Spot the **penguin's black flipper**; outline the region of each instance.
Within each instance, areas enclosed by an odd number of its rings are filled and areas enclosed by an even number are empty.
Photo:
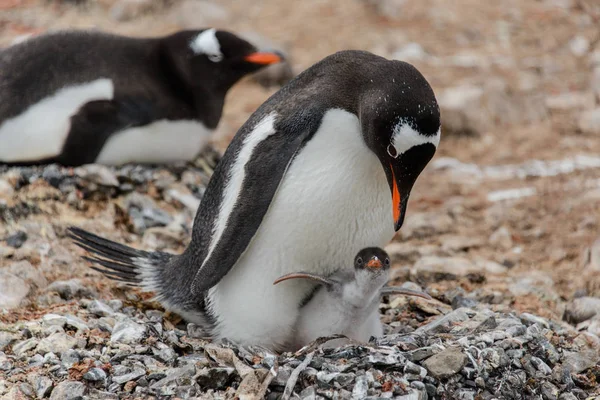
[[[70,226],[67,230],[67,236],[73,240],[76,245],[96,256],[92,257],[83,256],[85,260],[101,265],[103,268],[92,266],[91,268],[104,274],[111,279],[125,282],[133,286],[156,287],[158,282],[157,275],[167,262],[171,259],[172,255],[167,253],[159,252],[148,252],[136,249],[108,240],[79,228]]]
[[[197,268],[192,285],[192,293],[199,295],[217,284],[231,269],[246,249],[260,226],[287,170],[297,154],[318,130],[323,116],[323,110],[307,107],[289,117],[279,119],[263,115],[260,108],[233,139],[211,178],[195,220],[192,241],[196,242],[195,247],[198,251],[182,261]],[[243,174],[244,178],[236,193],[225,193],[234,174]],[[227,202],[225,196],[231,196],[237,199],[230,213],[224,216],[217,212]],[[234,154],[242,154],[249,150],[251,156],[242,164],[237,163]],[[215,226],[224,226],[220,234],[215,238]],[[261,107],[267,107],[277,99],[277,94]]]
[[[108,139],[115,133],[128,128],[143,126],[151,123],[160,114],[153,103],[149,100],[142,98],[117,98],[112,100],[96,100],[85,103],[71,118],[71,128],[62,150],[63,156],[56,157],[58,162],[64,165],[77,166],[94,162]]]

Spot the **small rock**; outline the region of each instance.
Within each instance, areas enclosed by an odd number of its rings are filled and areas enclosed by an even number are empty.
[[[479,135],[488,130],[490,126],[485,116],[480,112],[484,96],[484,89],[478,86],[471,85],[470,84],[447,88],[441,91],[438,96],[438,100],[444,119],[443,131],[452,132],[457,134],[472,135]]]
[[[489,241],[490,245],[497,247],[504,250],[508,250],[513,247],[513,243],[512,236],[507,228],[502,226],[495,231],[490,236]]]
[[[41,354],[45,354],[51,352],[58,354],[60,354],[75,347],[78,343],[77,339],[64,333],[54,333],[48,337],[41,340],[37,346],[36,351]]]
[[[117,323],[114,327],[112,331],[111,338],[111,342],[115,343],[136,344],[140,342],[145,337],[146,331],[146,327],[143,325],[130,320],[125,320]]]
[[[563,319],[572,324],[577,324],[592,318],[597,315],[600,315],[600,298],[584,296],[575,299],[567,304],[563,315]]]
[[[6,271],[25,280],[28,283],[38,288],[42,288],[47,285],[47,281],[44,275],[27,260],[23,260],[12,264],[6,268]]]
[[[227,24],[230,18],[228,10],[216,3],[200,0],[183,0],[173,7],[170,17],[183,29],[196,29],[208,26],[221,26]]]
[[[8,371],[12,369],[13,369],[13,364],[12,360],[8,358],[5,354],[0,352],[0,370],[4,371]]]
[[[172,222],[173,218],[166,212],[157,207],[156,203],[149,197],[136,192],[131,192],[124,200],[125,206],[133,223],[133,227],[136,233],[144,233],[146,229],[159,226],[167,226]]]
[[[588,353],[580,352],[569,352],[565,351],[562,360],[563,366],[569,369],[573,373],[580,373],[596,365],[596,355],[592,352]]]
[[[100,317],[105,317],[114,315],[115,311],[111,307],[105,303],[99,300],[92,300],[87,307],[88,312],[89,312]]]
[[[157,9],[159,2],[152,0],[118,0],[110,9],[110,15],[114,20],[122,22],[134,19],[144,14],[149,13]]]
[[[90,368],[83,376],[83,378],[88,381],[93,381],[95,382],[100,381],[104,381],[107,377],[107,375],[105,371],[99,368]]]
[[[595,109],[584,111],[580,116],[578,122],[578,127],[583,133],[590,134],[600,135],[600,108],[593,108]]]
[[[20,248],[27,240],[28,236],[26,232],[22,231],[17,231],[17,232],[9,236],[6,240],[7,245],[14,248]]]
[[[75,381],[63,381],[58,384],[52,391],[50,398],[50,400],[79,400],[84,396],[86,391],[86,387],[84,383]]]
[[[17,340],[17,336],[8,332],[0,331],[0,351],[4,351],[7,347],[11,345]]]
[[[410,237],[422,238],[448,232],[452,229],[454,223],[452,218],[445,213],[415,213],[408,216],[400,232],[403,238],[412,238]]]
[[[583,36],[579,35],[569,41],[569,47],[572,53],[577,57],[581,57],[587,54],[590,47],[590,43],[588,39]]]
[[[78,279],[73,279],[65,281],[56,281],[52,283],[47,287],[46,292],[55,292],[59,294],[63,299],[68,300],[75,298],[86,297],[92,296],[92,291],[88,288],[83,285]]]
[[[81,332],[87,331],[90,329],[89,328],[85,322],[81,319],[72,315],[66,315],[65,318],[66,318],[65,325],[76,329]]]
[[[542,382],[540,389],[541,390],[542,398],[545,400],[557,400],[558,398],[559,392],[558,388],[551,383],[546,381],[547,382]]]
[[[39,343],[38,339],[34,338],[30,338],[30,339],[25,340],[15,344],[12,349],[14,354],[18,356],[21,356],[25,354],[29,351],[37,347],[38,343]]]
[[[83,180],[99,185],[110,187],[119,187],[119,182],[114,173],[106,166],[98,164],[88,164],[83,166],[75,168],[74,171],[75,175]]]
[[[428,55],[420,44],[412,42],[401,47],[394,52],[391,56],[392,59],[403,61],[407,62],[420,61],[424,60]]]
[[[551,110],[562,111],[576,109],[590,109],[594,107],[595,101],[595,97],[593,93],[589,92],[569,92],[561,94],[546,96],[546,106]]]
[[[4,271],[0,271],[0,309],[4,308],[9,309],[14,308],[19,306],[29,293],[31,288],[29,284],[21,278],[19,277]]]
[[[131,369],[125,368],[122,374],[117,374],[118,370],[116,368],[114,372],[116,374],[112,376],[112,381],[115,383],[122,384],[130,381],[134,381],[141,377],[146,375],[146,371],[140,367],[135,367]]]
[[[28,374],[27,379],[30,384],[31,384],[36,395],[39,399],[46,397],[50,392],[53,386],[53,383],[51,379],[45,376],[40,375],[36,374]]]
[[[54,314],[47,314],[42,317],[42,323],[46,326],[57,326],[64,327],[66,323],[67,319],[65,316]]]
[[[432,376],[438,379],[446,379],[459,372],[466,365],[468,358],[461,350],[449,348],[427,359],[423,364],[427,370],[431,373]]]

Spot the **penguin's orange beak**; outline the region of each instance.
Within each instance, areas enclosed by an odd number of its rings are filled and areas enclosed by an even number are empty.
[[[378,257],[374,256],[367,262],[367,268],[374,269],[378,269],[382,268],[382,264]]]
[[[248,55],[243,59],[246,61],[255,64],[264,65],[268,65],[278,63],[284,60],[283,59],[282,55],[274,52],[256,52]]]
[[[403,224],[406,210],[407,199],[403,199],[399,188],[399,184],[398,180],[394,171],[394,166],[390,164],[390,168],[392,176],[392,204],[393,210],[394,228],[397,232]],[[408,193],[403,196],[407,197]]]

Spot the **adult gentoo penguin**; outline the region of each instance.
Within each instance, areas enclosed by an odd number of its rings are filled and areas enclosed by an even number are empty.
[[[56,162],[64,165],[75,166],[93,162],[105,164],[144,163],[166,163],[193,159],[204,146],[220,120],[226,93],[242,76],[282,60],[277,52],[261,52],[248,42],[227,31],[205,29],[182,31],[163,37],[149,38],[135,38],[95,31],[66,31],[42,35],[0,51],[0,164],[40,164]]]
[[[279,285],[271,285],[279,276],[297,271],[326,275],[338,270],[353,268],[353,257],[364,247],[383,247],[403,224],[410,192],[418,176],[433,156],[440,139],[440,112],[432,89],[421,73],[407,63],[389,60],[364,51],[342,51],[327,57],[298,75],[261,105],[237,133],[221,159],[207,187],[195,218],[191,242],[181,255],[172,255],[160,252],[145,252],[112,242],[76,228],[70,229],[70,234],[80,246],[98,256],[91,259],[105,268],[106,274],[155,292],[163,305],[191,321],[211,324],[215,338],[226,337],[236,342],[257,344],[277,350],[282,349],[291,338],[301,302],[315,285],[312,281],[298,280]]]
[[[400,287],[385,286],[389,279],[390,259],[387,253],[379,247],[371,247],[360,250],[354,259],[354,271],[340,270],[329,276],[324,276],[301,272],[287,274],[277,279],[273,284],[277,284],[292,279],[307,279],[317,282],[320,286],[301,303],[299,317],[294,328],[294,337],[290,344],[291,348],[298,349],[321,337],[326,337],[338,334],[342,334],[351,339],[362,342],[367,342],[371,336],[381,336],[384,332],[379,316],[378,309],[381,295],[398,294],[432,299],[428,294]],[[339,339],[328,344],[336,346],[344,341]]]

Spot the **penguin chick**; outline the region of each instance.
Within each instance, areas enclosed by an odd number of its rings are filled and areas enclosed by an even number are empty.
[[[296,335],[293,341],[293,347],[297,349],[319,338],[339,334],[361,342],[367,342],[371,336],[371,332],[383,332],[377,309],[380,301],[380,296],[390,294],[400,294],[431,299],[429,295],[423,292],[397,287],[388,287],[384,286],[389,280],[390,259],[386,252],[378,247],[369,247],[359,251],[354,260],[354,271],[341,270],[327,277],[310,273],[300,272],[287,274],[277,279],[273,284],[278,284],[284,281],[292,279],[309,279],[319,284],[313,293],[309,295],[301,306],[299,317],[296,326]],[[374,314],[378,318],[371,318]]]
[[[0,164],[25,165],[56,163],[71,166],[93,163],[116,165],[128,163],[167,163],[193,160],[209,141],[220,120],[227,91],[242,77],[283,60],[280,53],[259,51],[254,45],[227,31],[203,29],[181,31],[162,37],[136,38],[96,31],[69,30],[37,36],[0,51]]]

